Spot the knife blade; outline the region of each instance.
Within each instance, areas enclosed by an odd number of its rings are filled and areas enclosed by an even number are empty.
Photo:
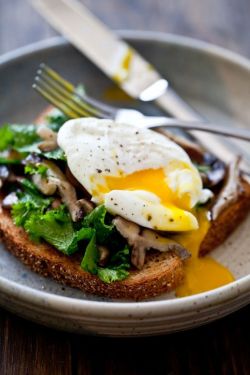
[[[166,80],[160,77],[159,73],[138,53],[134,49],[112,32],[102,23],[82,4],[74,0],[31,0],[32,5],[42,14],[51,25],[61,33],[74,45],[101,69],[104,73],[121,86],[130,96],[144,100],[152,100],[159,96],[159,94],[164,92],[168,84]]]
[[[168,81],[159,74],[150,63],[146,61],[143,57],[124,41],[119,38],[115,33],[110,30],[87,9],[83,4],[76,0],[29,0],[41,15],[58,31],[62,34],[76,47],[82,52],[109,77],[114,81],[128,94],[132,97],[145,101],[150,101],[154,100],[157,105],[170,114],[175,117],[184,120],[201,120],[201,116],[190,106],[169,86]],[[231,161],[235,154],[232,150],[237,150],[237,146],[232,142],[227,145],[214,135],[197,131],[191,131],[192,135],[208,150],[226,162]],[[245,162],[244,169],[249,171],[250,167]]]

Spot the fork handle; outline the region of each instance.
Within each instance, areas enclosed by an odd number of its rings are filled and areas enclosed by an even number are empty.
[[[155,103],[172,116],[178,119],[183,120],[198,122],[203,122],[204,120],[201,115],[186,102],[169,86],[164,94],[155,100]],[[233,149],[223,143],[222,141],[212,134],[206,134],[202,132],[194,130],[191,133],[202,146],[206,149],[211,152],[215,155],[220,159],[226,162],[230,162],[235,155]]]
[[[172,128],[178,128],[186,130],[196,130],[208,132],[220,135],[236,138],[248,141],[250,141],[250,130],[241,128],[235,128],[212,124],[210,123],[195,121],[188,121],[169,118],[159,118],[159,122],[147,126],[150,128],[163,127]]]

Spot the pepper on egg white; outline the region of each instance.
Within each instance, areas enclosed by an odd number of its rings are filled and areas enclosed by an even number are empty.
[[[162,135],[148,129],[142,129],[135,126],[117,123],[110,120],[103,120],[92,118],[82,118],[68,121],[62,126],[58,134],[58,144],[65,152],[69,168],[75,177],[91,195],[93,201],[97,204],[104,204],[107,210],[114,215],[119,215],[131,221],[148,228],[164,231],[190,231],[198,228],[198,222],[193,212],[193,207],[198,203],[207,201],[212,195],[210,191],[202,188],[202,183],[199,173],[184,150],[176,144]]]

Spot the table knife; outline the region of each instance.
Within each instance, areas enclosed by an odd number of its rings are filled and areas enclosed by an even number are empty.
[[[153,66],[147,61],[132,47],[119,37],[91,13],[83,4],[76,0],[30,0],[35,9],[58,31],[62,34],[79,50],[83,53],[110,78],[114,81],[129,95],[134,98],[144,101],[153,101],[164,110],[171,115],[182,120],[201,120],[201,116],[180,97],[170,86],[166,78],[161,76]],[[232,151],[214,135],[197,131],[191,131],[192,135],[206,148],[222,160],[226,162],[230,161],[234,155]]]

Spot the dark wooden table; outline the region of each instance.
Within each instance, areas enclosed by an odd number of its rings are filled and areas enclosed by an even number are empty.
[[[119,375],[126,374],[136,375],[147,374],[181,375],[192,374],[232,374],[245,375],[250,374],[250,334],[249,326],[250,306],[230,316],[204,327],[191,331],[168,336],[140,339],[115,339],[80,336],[59,332],[39,326],[16,317],[4,310],[0,310],[0,375],[81,374]],[[249,0],[121,0],[84,0],[85,4],[112,28],[123,28],[164,31],[195,37],[229,48],[250,58],[250,25],[249,21],[250,7]],[[0,54],[29,43],[55,35],[54,31],[40,18],[24,0],[0,0]]]

